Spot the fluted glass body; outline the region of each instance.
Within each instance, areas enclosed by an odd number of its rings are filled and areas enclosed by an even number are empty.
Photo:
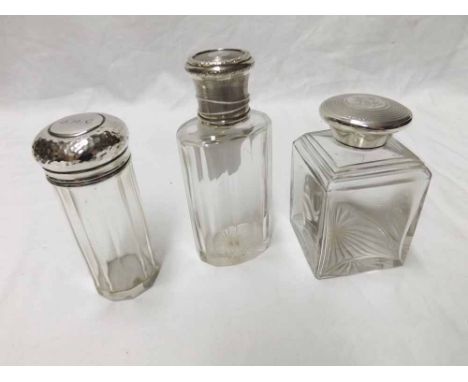
[[[343,145],[334,139],[331,130],[305,134],[294,142],[292,153],[291,222],[307,259],[315,275],[319,279],[346,275],[371,270],[389,268],[403,264],[413,237],[431,177],[431,173],[417,157],[394,138],[390,138],[387,144],[382,147],[373,149],[359,149]]]
[[[246,120],[229,126],[213,126],[196,117],[182,125],[178,131],[177,136],[192,224],[197,248],[203,261],[215,265],[231,265],[243,262],[252,258],[266,249],[270,239],[270,217],[269,213],[271,186],[271,123],[266,114],[252,110]]]
[[[139,193],[132,166],[131,159],[123,169],[113,176],[103,181],[80,187],[56,187],[79,246],[84,256],[98,292],[105,297],[114,300],[118,300],[135,297],[152,285],[158,273],[159,266],[150,246],[144,214],[140,202]]]

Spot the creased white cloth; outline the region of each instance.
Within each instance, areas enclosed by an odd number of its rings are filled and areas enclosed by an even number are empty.
[[[468,364],[468,17],[0,17],[0,173],[2,180],[0,191],[0,364]],[[291,141],[305,132],[327,128],[318,115],[318,104],[328,96],[346,92],[369,92],[393,98],[408,106],[414,113],[414,123],[396,137],[422,158],[434,176],[405,267],[321,281],[314,280],[288,220]],[[273,122],[273,165],[274,237],[271,247],[257,259],[235,267],[216,268],[199,261],[195,251],[174,134],[179,125],[196,114],[195,91],[182,66],[190,52],[213,47],[239,47],[249,49],[256,60],[250,87],[252,106],[269,114]],[[31,156],[31,143],[38,130],[64,115],[87,111],[100,111],[120,116],[130,128],[130,144],[154,247],[161,255],[164,265],[154,286],[135,300],[115,303],[98,296],[53,189]]]

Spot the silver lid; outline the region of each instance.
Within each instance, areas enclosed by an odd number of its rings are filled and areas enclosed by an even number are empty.
[[[248,70],[254,65],[254,60],[248,51],[239,49],[225,48],[219,48],[199,52],[188,58],[185,68],[189,72],[193,74],[210,75],[230,74],[231,73]]]
[[[400,103],[384,97],[368,94],[344,94],[329,98],[322,103],[320,107],[320,115],[330,126],[336,139],[340,142],[349,146],[360,148],[376,148],[384,145],[392,134],[400,130],[412,121],[412,115],[411,111]]]
[[[127,162],[130,155],[128,148],[128,131],[124,122],[116,117],[101,113],[83,113],[68,116],[54,122],[39,132],[33,143],[33,154],[36,160],[43,168],[49,181],[54,184],[64,186],[79,186],[97,182],[105,179],[121,169]]]
[[[185,68],[191,74],[194,81],[199,106],[198,115],[205,122],[215,125],[227,125],[235,123],[244,119],[249,115],[248,73],[255,62],[248,51],[237,49],[214,49],[200,52],[188,58]]]

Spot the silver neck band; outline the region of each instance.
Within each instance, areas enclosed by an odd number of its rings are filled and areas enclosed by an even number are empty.
[[[198,115],[202,120],[215,125],[229,125],[245,119],[248,115],[250,109],[249,105],[248,82],[248,72],[239,72],[223,75],[194,75],[194,80],[198,102]]]
[[[66,187],[79,187],[88,185],[98,183],[107,179],[120,172],[128,164],[131,157],[129,150],[125,150],[121,155],[110,162],[90,170],[64,173],[59,173],[51,171],[45,171],[47,179],[49,182],[57,186]]]

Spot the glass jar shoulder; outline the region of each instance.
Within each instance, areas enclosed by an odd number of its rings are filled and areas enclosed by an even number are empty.
[[[198,117],[193,118],[183,124],[177,131],[177,139],[180,144],[185,145],[203,145],[218,144],[225,141],[240,139],[263,133],[269,132],[271,128],[271,120],[265,113],[255,110],[251,110],[247,119],[233,125],[221,126],[214,126],[201,121]]]
[[[424,178],[430,180],[431,174],[429,170],[418,157],[396,139],[391,138],[385,146],[374,149],[358,149],[341,144],[335,140],[330,130],[326,130],[305,134],[293,142],[293,149],[296,159],[305,162],[308,168],[312,170],[322,186],[328,190],[336,181],[344,185],[343,181],[378,178],[385,182],[386,176],[391,176],[397,178],[406,178],[409,173],[413,174],[417,173]]]
[[[425,168],[424,163],[410,150],[395,138],[390,138],[386,145],[375,149],[360,149],[347,146],[337,141],[330,130],[325,130],[305,134],[299,138],[294,142],[294,146],[300,151],[304,152],[310,156],[318,156],[332,168],[336,170],[343,169],[349,169],[353,167],[360,167],[364,165],[373,165],[378,166],[393,165],[401,163],[419,165]]]

